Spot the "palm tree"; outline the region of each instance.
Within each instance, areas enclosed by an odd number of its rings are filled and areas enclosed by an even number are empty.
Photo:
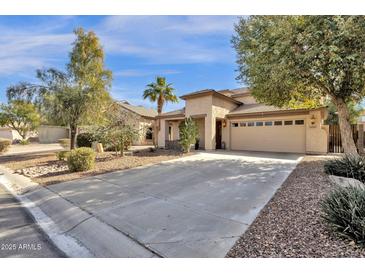
[[[175,103],[178,102],[178,97],[173,93],[174,89],[171,83],[167,84],[166,82],[166,78],[164,77],[157,77],[155,83],[151,83],[147,85],[147,89],[144,91],[143,98],[146,99],[148,98],[151,102],[156,102],[157,100],[157,111],[159,116],[162,112],[163,107],[165,103],[166,102],[171,102]]]

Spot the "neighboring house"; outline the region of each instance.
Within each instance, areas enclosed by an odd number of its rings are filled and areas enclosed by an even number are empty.
[[[185,108],[178,110],[161,114],[158,118],[160,122],[160,130],[158,134],[158,147],[168,147],[179,140],[179,131],[178,126],[181,121],[187,117],[192,117],[196,122],[199,128],[199,148],[209,150],[220,149],[260,151],[305,153],[326,153],[328,149],[328,126],[323,124],[328,112],[325,107],[314,109],[282,109],[262,104],[258,104],[249,89],[241,89],[217,91],[210,89],[194,92],[180,97],[185,100]]]
[[[359,120],[358,119],[359,124],[361,124],[365,125],[365,111],[364,109],[360,115]]]
[[[154,137],[153,135],[155,123],[155,118],[158,114],[156,110],[150,108],[146,108],[142,106],[135,106],[124,100],[122,101],[117,101],[117,103],[124,111],[128,111],[132,113],[136,116],[136,121],[134,121],[136,125],[137,129],[139,133],[139,139],[134,142],[133,145],[152,145]]]

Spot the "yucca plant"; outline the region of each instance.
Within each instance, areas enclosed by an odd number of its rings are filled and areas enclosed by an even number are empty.
[[[327,161],[324,165],[324,169],[327,174],[340,176],[344,177],[353,178],[365,183],[365,157],[363,156],[354,155],[350,154],[346,154],[345,156]]]
[[[322,213],[322,217],[333,231],[340,236],[349,239],[362,246],[365,246],[365,189],[352,186],[347,187],[339,187],[332,191],[321,203]]]

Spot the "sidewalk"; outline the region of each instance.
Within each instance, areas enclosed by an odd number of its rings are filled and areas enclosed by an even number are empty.
[[[27,145],[14,144],[16,145],[11,145],[8,151],[2,154],[2,156],[7,156],[23,154],[30,154],[44,152],[54,152],[58,151],[63,150],[62,146],[60,144],[56,143],[46,144],[32,143]]]
[[[63,253],[56,248],[47,238],[44,234],[31,218],[26,210],[4,187],[0,185],[0,258],[9,257],[33,257],[37,258],[42,257],[64,257]]]
[[[33,182],[28,178],[21,175],[15,174],[10,170],[0,165],[0,185],[11,191],[29,210],[35,221],[51,240],[67,257],[85,258],[100,257],[115,258],[119,257],[128,258],[141,258],[160,257],[149,250],[120,231],[80,208],[46,187],[43,187]]]

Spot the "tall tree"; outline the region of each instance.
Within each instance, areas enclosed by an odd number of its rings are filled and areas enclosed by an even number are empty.
[[[146,99],[148,98],[151,102],[156,102],[157,100],[157,111],[159,115],[162,113],[163,107],[166,102],[171,102],[175,103],[179,101],[177,97],[174,93],[174,88],[173,88],[171,83],[168,84],[165,77],[157,77],[155,83],[151,83],[147,85],[147,89],[144,91],[143,98]]]
[[[95,123],[101,119],[105,111],[110,100],[110,96],[108,90],[111,86],[112,72],[104,68],[104,53],[102,47],[98,38],[93,31],[85,32],[82,28],[78,28],[74,32],[76,36],[70,56],[70,61],[67,66],[66,72],[59,71],[54,69],[37,70],[37,77],[42,84],[37,84],[21,83],[15,86],[8,88],[7,93],[9,99],[12,100],[22,98],[29,101],[34,101],[39,107],[44,115],[50,120],[59,123],[69,125],[71,133],[71,149],[75,148],[77,131],[80,124]]]
[[[353,102],[349,101],[347,104],[347,107],[349,112],[349,116],[351,124],[356,124],[363,110],[361,107]],[[331,102],[329,102],[327,106],[328,108],[328,116],[326,120],[326,123],[331,125],[336,124],[338,124],[338,112],[335,105]]]
[[[8,103],[8,105],[2,104],[0,107],[0,126],[7,126],[11,128],[19,133],[23,140],[27,140],[29,132],[36,130],[40,124],[40,116],[35,106],[31,103],[25,101],[17,100],[15,100]]]
[[[343,147],[346,153],[357,153],[351,130],[348,102],[358,102],[365,97],[365,16],[253,16],[241,19],[235,27],[236,33],[232,41],[237,53],[237,61],[239,68],[239,74],[238,79],[249,84],[253,91],[253,95],[261,102],[281,107],[286,105],[298,94],[305,98],[312,99],[320,97],[328,97],[337,108]]]

